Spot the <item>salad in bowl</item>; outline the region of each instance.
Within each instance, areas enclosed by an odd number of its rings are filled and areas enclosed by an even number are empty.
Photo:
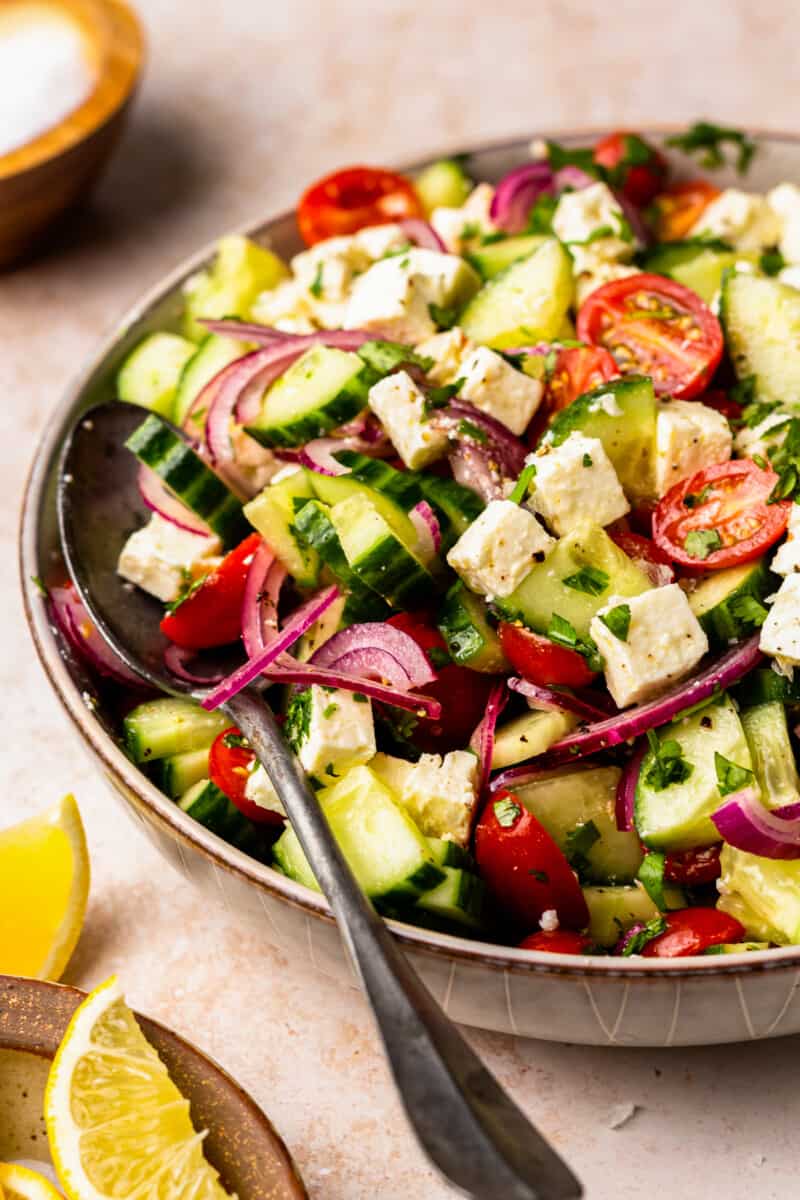
[[[380,912],[423,926],[542,952],[658,957],[732,953],[800,943],[800,791],[793,730],[800,699],[800,508],[800,186],[784,181],[764,195],[673,176],[668,153],[624,131],[580,150],[545,141],[495,185],[470,177],[467,163],[441,159],[412,178],[376,168],[347,168],[316,183],[300,199],[296,221],[307,248],[288,262],[246,237],[224,237],[212,265],[186,284],[181,328],[148,334],[120,367],[117,395],[148,410],[129,442],[150,519],[124,543],[118,574],[162,604],[168,669],[191,683],[205,650],[240,643],[243,665],[218,679],[205,702],[137,694],[138,681],[107,650],[70,585],[49,589],[52,614],[65,639],[125,693],[121,734],[128,754],[191,818],[310,889],[317,884],[264,767],[217,707],[247,684],[260,681],[358,879]],[[732,151],[744,172],[755,148],[745,135],[701,122],[674,142],[710,167]]]

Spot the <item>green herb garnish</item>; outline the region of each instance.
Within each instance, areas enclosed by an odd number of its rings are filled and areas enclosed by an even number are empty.
[[[575,573],[563,579],[564,585],[574,590],[593,596],[601,595],[607,589],[611,579],[607,573],[590,565],[584,565]]]
[[[493,809],[498,823],[504,828],[508,828],[514,825],[521,815],[522,811],[520,805],[510,798],[505,798],[494,802]]]
[[[786,265],[786,261],[779,249],[773,248],[763,252],[760,257],[759,262],[760,269],[768,276],[776,276]]]
[[[319,261],[314,279],[309,287],[309,291],[318,299],[323,295],[323,263]]]
[[[644,783],[654,791],[661,791],[674,784],[682,783],[691,776],[694,767],[684,757],[682,748],[677,740],[673,739],[660,740],[653,730],[648,730],[647,737],[652,757],[643,775]]]
[[[307,688],[293,696],[289,704],[283,729],[284,735],[291,746],[297,752],[308,737],[310,729],[312,696],[311,689]]]
[[[638,871],[637,878],[657,908],[663,912],[667,908],[664,893],[664,876],[666,859],[663,853],[648,851],[645,855]]]
[[[689,556],[700,560],[705,560],[713,552],[722,547],[722,540],[718,531],[713,529],[697,529],[689,532],[684,541],[684,549]]]
[[[714,760],[719,792],[722,797],[738,791],[748,786],[753,782],[754,776],[753,771],[732,762],[719,753],[715,751]]]
[[[682,504],[688,508],[693,509],[700,506],[705,503],[711,491],[711,485],[706,485],[699,493],[688,493],[683,499]]]
[[[627,941],[622,951],[622,956],[627,957],[639,954],[649,942],[667,930],[667,923],[664,917],[660,915],[649,921]]]
[[[733,616],[750,630],[760,628],[763,624],[768,614],[767,608],[755,597],[751,595],[741,595],[731,598],[728,604],[729,609]]]
[[[229,749],[250,749],[250,744],[247,738],[240,733],[228,732],[223,735],[222,742],[225,747]]]
[[[171,615],[175,613],[181,606],[195,594],[205,581],[206,576],[201,576],[197,578],[193,578],[188,569],[182,567],[182,581],[181,588],[177,597],[171,602],[166,605],[166,612]]]
[[[431,302],[428,306],[428,311],[431,318],[439,329],[445,330],[451,328],[457,323],[459,312],[457,308],[440,306]]]
[[[729,146],[735,149],[737,171],[741,174],[746,172],[757,149],[756,143],[743,131],[704,121],[697,121],[684,134],[674,135],[666,139],[666,145],[682,150],[686,154],[700,154],[700,165],[710,169],[726,166],[725,146]]]
[[[554,643],[576,651],[584,657],[590,670],[597,672],[603,669],[603,661],[596,645],[590,637],[584,638],[580,637],[571,623],[558,614],[554,613],[551,618],[545,635]]]
[[[457,434],[468,437],[480,444],[487,444],[488,437],[485,431],[469,420],[461,419],[457,426]]]
[[[530,463],[523,468],[523,470],[517,480],[513,490],[508,498],[512,502],[519,505],[525,498],[528,492],[529,487],[536,474],[536,464]]]
[[[581,879],[585,876],[589,867],[588,853],[601,836],[594,821],[590,820],[577,826],[568,832],[565,839],[565,857]]]
[[[631,610],[629,605],[622,603],[599,615],[600,619],[614,636],[623,642],[627,641],[631,620]]]

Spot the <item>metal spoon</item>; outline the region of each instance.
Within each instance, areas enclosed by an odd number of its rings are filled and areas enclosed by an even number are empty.
[[[356,882],[297,761],[281,735],[268,705],[255,690],[245,690],[222,706],[229,717],[244,733],[277,789],[314,873],[330,904],[370,1002],[406,1114],[429,1159],[451,1185],[473,1200],[572,1200],[583,1195],[580,1183],[491,1075],[429,993]],[[115,571],[119,552],[129,533],[148,515],[136,486],[137,463],[123,442],[142,420],[142,409],[117,401],[94,408],[80,419],[63,449],[57,499],[61,539],[69,573],[99,631],[120,658],[153,686],[169,693],[202,699],[202,689],[189,689],[167,671],[162,661],[166,642],[158,627],[163,607],[139,590],[127,588]],[[237,665],[229,650],[230,667]]]

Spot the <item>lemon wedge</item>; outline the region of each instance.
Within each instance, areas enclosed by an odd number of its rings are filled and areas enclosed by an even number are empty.
[[[124,999],[116,976],[98,987],[76,1010],[57,1053],[50,1072],[45,1099],[45,1114],[51,1153],[58,1174],[70,1200],[116,1200],[134,1197],[139,1200],[225,1200],[227,1194],[219,1183],[217,1171],[204,1158],[202,1144],[205,1135],[192,1127],[188,1101],[181,1095],[153,1047],[146,1040]]]
[[[62,1200],[61,1194],[46,1177],[21,1165],[0,1163],[0,1198],[7,1200]]]
[[[73,795],[68,795],[50,810],[0,832],[0,911],[5,917],[0,916],[0,972],[54,980],[61,977],[80,935],[88,899],[90,872],[85,836],[78,808]]]

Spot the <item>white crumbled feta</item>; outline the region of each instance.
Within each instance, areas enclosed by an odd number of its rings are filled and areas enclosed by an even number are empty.
[[[430,223],[445,245],[448,251],[454,254],[461,254],[469,242],[477,235],[490,234],[495,228],[490,216],[490,211],[495,189],[489,183],[480,183],[474,188],[461,207],[440,207],[433,210],[430,219]]]
[[[321,241],[294,257],[290,263],[296,282],[317,300],[340,302],[348,298],[354,278],[389,253],[409,246],[408,237],[397,224],[368,227],[351,236],[334,237]]]
[[[554,932],[558,930],[560,924],[558,916],[557,910],[553,909],[547,909],[541,915],[539,923],[542,930],[549,932]]]
[[[398,251],[409,245],[409,237],[398,223],[364,227],[353,236],[354,244],[364,256],[365,260],[359,263],[359,270],[365,269],[368,265],[381,259],[388,254]]]
[[[119,575],[165,603],[174,602],[188,583],[207,573],[216,565],[221,549],[220,539],[216,535],[206,536],[190,533],[154,513],[147,525],[133,533],[126,542],[119,557],[117,569]]]
[[[282,282],[276,287],[263,292],[256,298],[251,310],[252,318],[256,321],[280,329],[285,332],[304,334],[314,332],[317,327],[314,317],[313,297],[297,279],[291,279]]]
[[[735,451],[739,457],[750,457],[759,456],[767,458],[782,445],[788,430],[788,424],[794,414],[787,410],[774,410],[753,428],[742,426],[735,437],[734,443]]]
[[[780,282],[795,289],[800,290],[800,265],[794,265],[783,268],[779,273],[777,277]]]
[[[636,249],[635,238],[621,206],[611,190],[605,183],[597,182],[577,191],[563,193],[558,202],[553,219],[553,231],[560,240],[568,245],[573,258],[576,275],[595,272],[600,263],[624,263],[630,261]]]
[[[594,397],[588,404],[588,412],[593,413],[601,411],[606,415],[612,417],[617,417],[623,415],[617,397],[613,392],[608,392]]]
[[[627,264],[600,260],[593,262],[587,257],[584,261],[584,268],[576,277],[575,281],[577,306],[580,307],[589,295],[603,285],[620,279],[640,273],[639,268]]]
[[[448,437],[446,431],[436,429],[428,419],[423,392],[405,371],[398,371],[378,381],[369,391],[369,406],[378,416],[403,462],[410,469],[415,470],[425,467],[445,452],[448,446]]]
[[[460,257],[420,248],[412,248],[406,252],[377,262],[355,280],[344,318],[344,328],[364,328],[384,338],[416,343],[436,333],[436,325],[430,313],[431,305],[445,308],[464,301],[480,286],[480,279],[471,267]]]
[[[747,193],[735,188],[725,190],[707,206],[686,236],[716,238],[723,240],[739,251],[758,253],[778,242],[781,232],[780,221],[765,197],[759,194]]]
[[[286,812],[282,802],[271,781],[263,765],[255,761],[253,770],[249,773],[245,787],[245,798],[263,809],[272,811],[286,817]]]
[[[449,565],[457,572],[472,591],[487,597],[505,597],[511,594],[531,570],[536,561],[541,561],[555,543],[531,512],[509,500],[493,500],[461,536],[446,556]]]
[[[591,621],[590,632],[603,658],[606,683],[616,704],[621,708],[653,698],[689,673],[708,650],[707,637],[691,608],[688,599],[677,583],[649,590],[637,596],[626,598],[613,597]],[[611,610],[622,605],[629,611],[629,625],[625,639],[614,634],[602,618]]]
[[[540,404],[544,390],[542,382],[511,366],[501,355],[485,346],[480,346],[463,360],[460,373],[463,381],[459,391],[459,397],[468,401],[501,422],[517,436],[523,433]]]
[[[475,344],[467,337],[458,325],[425,340],[415,347],[415,352],[424,357],[433,359],[434,366],[426,373],[429,380],[439,386],[451,385],[460,377],[462,360],[475,349]]]
[[[794,503],[790,510],[786,539],[777,550],[770,565],[771,570],[777,575],[786,576],[800,571],[800,505]]]
[[[443,756],[436,754],[423,754],[415,764],[381,754],[377,755],[371,764],[371,768],[390,789],[426,836],[443,838],[461,845],[468,845],[475,810],[478,799],[478,758],[470,751],[452,751]]]
[[[730,460],[732,448],[732,434],[727,420],[722,414],[698,402],[670,400],[659,403],[656,431],[656,488],[659,497],[665,494],[676,482],[708,466]]]
[[[800,187],[792,183],[784,182],[771,190],[767,195],[767,200],[771,208],[778,218],[780,226],[780,237],[778,241],[778,248],[788,264],[800,264]]]
[[[789,664],[793,666],[800,664],[800,574],[795,573],[787,576],[782,583],[761,629],[760,640],[760,647],[763,652],[773,657],[782,665]]]
[[[311,776],[329,783],[349,769],[369,762],[376,753],[375,736],[371,702],[367,699],[357,700],[352,692],[312,685],[309,690],[307,727],[295,748],[302,766]]]
[[[533,456],[536,471],[527,503],[559,537],[569,533],[579,522],[588,521],[603,526],[610,524],[626,514],[630,507],[613,466],[600,440],[574,432],[559,446],[546,445]]]

